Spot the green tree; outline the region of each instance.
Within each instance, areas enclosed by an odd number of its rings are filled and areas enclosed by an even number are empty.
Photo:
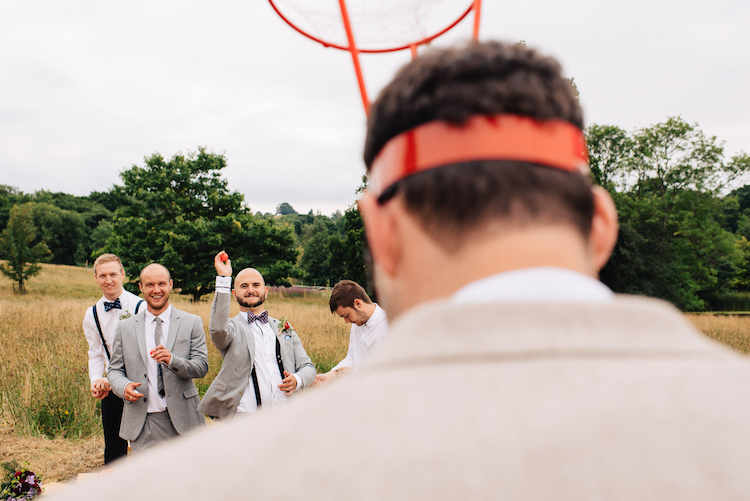
[[[8,222],[10,211],[14,205],[26,203],[26,202],[30,201],[30,197],[14,187],[6,185],[0,185],[0,230],[5,228]]]
[[[616,292],[643,294],[663,298],[686,310],[699,310],[705,308],[710,298],[730,286],[738,261],[734,235],[721,226],[726,205],[718,193],[728,182],[747,171],[741,162],[724,163],[722,145],[713,137],[706,137],[695,125],[691,125],[680,118],[670,118],[665,122],[639,130],[625,138],[618,128],[596,126],[589,147],[592,165],[597,166],[602,180],[613,194],[620,218],[620,235],[612,257],[601,273],[601,279]]]
[[[330,234],[328,228],[321,220],[317,220],[306,228],[303,236],[304,240],[304,249],[300,264],[306,275],[306,282],[316,285],[330,285],[331,279],[328,244]]]
[[[289,203],[284,202],[284,203],[279,204],[276,209],[276,213],[283,216],[283,215],[298,214]]]
[[[237,192],[230,192],[220,171],[226,167],[226,157],[199,148],[197,152],[175,155],[169,162],[157,153],[145,159],[144,167],[134,166],[120,174],[124,186],[116,188],[126,202],[115,211],[110,236],[105,247],[96,252],[114,252],[122,258],[127,274],[132,278],[137,277],[142,267],[151,262],[163,263],[172,273],[176,288],[196,300],[214,290],[214,272],[211,263],[216,252],[224,248],[230,255],[235,269],[252,266],[262,271],[268,284],[289,285],[287,278],[299,276],[299,270],[295,265],[297,257],[292,229],[279,226],[268,220],[254,217],[245,206],[243,196]]]
[[[370,286],[368,272],[365,264],[366,240],[363,221],[356,205],[352,205],[346,211],[342,219],[342,230],[343,238],[335,234],[330,236],[328,245],[332,284],[343,279],[353,280],[367,289],[369,294],[375,299],[374,292]]]
[[[84,261],[88,255],[87,248],[90,244],[88,240],[88,232],[82,215],[72,210],[62,209],[47,202],[30,202],[26,204],[30,209],[35,225],[40,233],[41,238],[45,241],[52,255],[51,262],[55,264],[75,265]]]
[[[632,142],[626,131],[616,126],[592,124],[585,132],[591,171],[594,181],[612,192],[625,185],[628,168],[627,164],[629,155],[632,150]]]
[[[0,254],[7,262],[0,265],[0,271],[17,283],[17,292],[25,293],[25,281],[41,272],[41,268],[37,263],[43,260],[51,253],[43,241],[34,243],[36,235],[30,208],[16,205],[10,210],[8,223],[0,236]]]

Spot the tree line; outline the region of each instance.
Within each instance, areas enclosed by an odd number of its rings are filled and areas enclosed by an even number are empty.
[[[151,262],[160,262],[172,271],[175,287],[195,300],[214,290],[214,270],[209,265],[218,249],[227,249],[235,268],[256,267],[270,285],[287,285],[298,282],[331,285],[344,277],[367,283],[361,252],[363,235],[362,222],[355,207],[331,216],[297,214],[288,203],[281,203],[276,214],[253,213],[241,193],[229,190],[228,183],[221,175],[226,163],[225,156],[201,148],[185,155],[179,153],[168,160],[157,153],[145,158],[142,166],[135,165],[120,174],[121,182],[106,192],[95,192],[83,197],[42,191],[27,195],[12,187],[0,185],[0,259],[8,260],[0,269],[18,283],[21,292],[25,281],[39,270],[32,265],[38,261],[69,265],[84,265],[106,251],[121,256],[131,283],[127,286],[137,292],[135,282],[141,268]],[[336,259],[320,256],[331,251]]]
[[[722,143],[714,136],[706,136],[696,124],[690,124],[678,116],[659,124],[629,132],[615,126],[591,125],[586,132],[592,174],[595,181],[607,189],[613,197],[619,213],[620,232],[613,256],[601,272],[601,280],[616,292],[646,295],[666,299],[685,311],[750,309],[750,301],[747,294],[750,289],[750,184],[728,191],[750,171],[750,157],[744,151],[726,160]]]
[[[213,291],[213,270],[207,264],[218,249],[227,249],[237,270],[248,265],[259,269],[271,285],[309,284],[330,285],[345,277],[366,285],[364,228],[356,206],[329,216],[297,213],[289,203],[280,203],[275,214],[252,213],[241,192],[230,191],[221,171],[227,166],[225,157],[202,148],[186,155],[178,154],[168,160],[157,153],[120,174],[121,182],[106,192],[93,192],[87,197],[41,191],[29,195],[7,186],[0,186],[0,258],[10,259],[10,241],[27,240],[27,251],[34,248],[38,259],[60,264],[81,265],[105,251],[121,255],[132,282],[144,265],[157,260],[173,271],[175,286],[196,299]],[[599,278],[616,292],[640,294],[666,299],[685,311],[750,309],[750,184],[731,190],[750,170],[750,156],[743,152],[725,159],[723,143],[677,116],[660,123],[628,132],[616,126],[595,124],[585,130],[593,179],[611,193],[619,211],[620,231],[614,254]],[[14,228],[10,221],[13,210],[28,223]],[[29,226],[34,235],[20,235],[19,228]]]

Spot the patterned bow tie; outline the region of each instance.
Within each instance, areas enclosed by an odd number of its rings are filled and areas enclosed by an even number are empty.
[[[251,323],[255,322],[256,320],[261,322],[264,323],[268,323],[268,311],[263,311],[260,315],[256,315],[250,311],[248,311],[248,322]]]
[[[114,308],[118,309],[122,309],[122,306],[119,298],[116,299],[116,300],[112,302],[104,301],[103,306],[104,304],[104,311],[107,312],[112,309]]]

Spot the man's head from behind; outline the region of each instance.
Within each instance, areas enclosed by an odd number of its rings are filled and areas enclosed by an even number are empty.
[[[329,302],[330,311],[340,316],[347,323],[353,323],[359,326],[364,325],[370,318],[375,308],[374,304],[364,289],[358,284],[350,280],[343,280],[334,285]]]
[[[463,47],[429,51],[401,69],[371,107],[364,156],[372,184],[360,202],[374,264],[375,284],[390,316],[422,301],[449,294],[469,282],[497,272],[532,266],[565,266],[594,275],[607,259],[616,239],[616,214],[610,198],[603,190],[592,187],[589,177],[579,169],[585,161],[582,112],[569,81],[562,76],[559,63],[524,46],[491,42]],[[441,285],[434,276],[444,277]]]
[[[235,286],[232,292],[242,311],[261,309],[267,297],[268,292],[268,288],[261,273],[257,270],[253,268],[246,268],[238,273],[235,280]]]

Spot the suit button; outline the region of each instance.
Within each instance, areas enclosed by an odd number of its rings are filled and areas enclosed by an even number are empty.
[[[146,402],[147,402],[147,397],[143,397],[143,401]]]
[[[143,377],[146,378],[148,377],[147,374],[144,374]]]
[[[243,393],[243,391],[240,391],[239,394],[242,395]]]

